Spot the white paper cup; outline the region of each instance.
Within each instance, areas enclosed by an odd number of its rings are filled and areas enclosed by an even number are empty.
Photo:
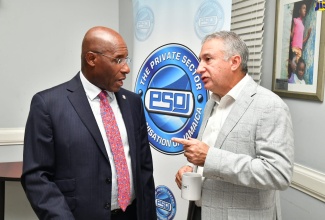
[[[181,197],[184,199],[192,201],[200,200],[201,198],[201,194],[202,178],[201,174],[189,172],[183,173],[182,180]]]

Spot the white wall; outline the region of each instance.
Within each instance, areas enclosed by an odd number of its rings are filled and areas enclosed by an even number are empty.
[[[325,103],[287,98],[282,98],[286,102],[290,109],[294,128],[295,150],[295,163],[299,164],[320,172],[324,175],[325,171],[325,162],[324,158],[325,152],[324,144],[325,116]],[[283,220],[318,220],[325,219],[325,203],[293,188],[289,188],[289,189],[281,193],[281,198],[282,214]],[[264,43],[263,47],[264,53],[262,72],[262,80],[261,85],[271,90],[272,86],[273,62],[275,23],[276,1],[266,1],[266,17],[264,29],[265,31]]]
[[[123,37],[128,47],[129,55],[133,60],[133,42],[134,38],[133,29],[133,7],[132,0],[120,0],[119,3],[119,12],[120,10],[119,17],[119,29],[120,33]],[[137,74],[137,71],[134,71],[132,63],[132,61],[130,65],[131,70],[126,79],[124,82],[124,87],[127,89],[132,90],[133,87],[131,83],[132,83],[132,74]]]
[[[119,0],[71,0],[67,1],[61,0],[50,1],[40,0],[0,0],[0,99],[1,103],[0,114],[0,129],[6,128],[24,128],[32,95],[39,91],[71,79],[80,69],[81,42],[85,33],[90,27],[100,25],[106,26],[119,30]],[[5,220],[28,220],[37,219],[30,206],[19,182],[6,182],[5,215]],[[22,145],[0,146],[0,161],[16,161],[22,159]],[[0,130],[0,140],[4,139],[3,134]]]
[[[7,103],[0,108],[0,127],[24,127],[29,108],[31,98],[34,93],[72,78],[80,70],[80,55],[81,43],[84,33],[91,27],[97,25],[103,25],[118,29],[118,0],[95,0],[91,1],[79,0],[71,0],[67,1],[61,0],[52,1],[34,0],[25,1],[19,0],[0,0],[0,61],[1,59],[0,72],[1,76],[0,85],[1,90],[0,97],[1,103]]]

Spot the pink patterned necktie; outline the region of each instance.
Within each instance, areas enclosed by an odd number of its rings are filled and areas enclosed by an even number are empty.
[[[117,173],[118,193],[118,202],[120,207],[124,212],[130,201],[130,180],[127,163],[125,158],[124,149],[121,138],[117,123],[112,109],[107,99],[107,94],[105,91],[101,91],[98,95],[100,99],[100,111],[106,133],[110,146],[112,152]]]

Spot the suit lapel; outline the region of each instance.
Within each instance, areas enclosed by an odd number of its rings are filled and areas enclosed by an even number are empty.
[[[79,74],[78,74],[69,82],[67,90],[71,93],[68,96],[68,98],[83,123],[93,137],[102,152],[107,160],[108,161],[109,161],[103,140],[100,131],[93,113],[88,101],[87,97],[81,82]]]
[[[135,138],[134,130],[134,126],[132,116],[131,108],[130,103],[126,94],[124,94],[124,90],[120,88],[119,92],[116,92],[115,95],[121,112],[124,122],[127,133],[130,151],[131,161],[132,165],[132,169],[136,167],[136,162],[135,164],[136,158],[136,154],[135,156],[136,150],[135,141],[134,136]],[[135,170],[131,170],[134,172],[135,174]]]
[[[219,133],[217,140],[215,144],[215,147],[221,148],[222,145],[224,141],[229,134],[235,126],[246,111],[249,106],[253,100],[255,98],[253,97],[256,93],[256,89],[257,85],[250,77],[250,79],[244,87],[227,118],[224,123]]]

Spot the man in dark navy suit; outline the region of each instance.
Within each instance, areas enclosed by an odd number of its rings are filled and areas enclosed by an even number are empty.
[[[24,147],[22,185],[34,211],[40,219],[75,219],[79,220],[124,219],[152,220],[156,219],[155,198],[152,158],[147,136],[147,130],[143,106],[139,96],[122,88],[123,82],[130,71],[129,65],[128,50],[123,38],[114,30],[104,27],[93,27],[85,35],[82,43],[81,64],[81,71],[70,81],[38,93],[33,97],[26,126]],[[121,137],[130,179],[128,207],[124,210],[119,206],[118,195],[117,166],[114,162],[113,156],[100,112],[100,101],[98,94],[103,91],[107,94],[107,98],[114,113]]]

